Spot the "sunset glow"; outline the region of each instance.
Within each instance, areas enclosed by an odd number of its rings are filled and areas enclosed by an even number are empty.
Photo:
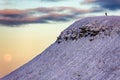
[[[4,62],[8,62],[12,61],[12,56],[9,54],[5,54],[3,57],[3,59],[6,61]]]

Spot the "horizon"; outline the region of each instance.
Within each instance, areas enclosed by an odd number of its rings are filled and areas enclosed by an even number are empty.
[[[98,16],[105,16],[105,12],[107,12],[108,16],[119,16],[120,9],[119,11],[120,5],[119,7],[120,1],[118,0],[113,0],[115,1],[109,0],[104,1],[102,0],[72,0],[74,1],[66,0],[0,0],[0,62],[1,66],[0,67],[0,78],[10,73],[21,66],[29,61],[38,55],[42,52],[56,40],[58,35],[65,29],[77,20],[78,20],[85,17]]]

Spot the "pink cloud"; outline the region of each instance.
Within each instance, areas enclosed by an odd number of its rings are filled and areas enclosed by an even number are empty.
[[[50,8],[46,7],[39,7],[41,8],[27,9],[23,10],[11,9],[0,10],[0,24],[5,25],[18,25],[32,23],[47,23],[51,21],[58,21],[56,22],[67,21],[72,20],[80,17],[80,15],[82,15],[86,13],[90,13],[96,11],[92,9],[82,9],[71,7],[48,7]],[[63,13],[65,12],[67,11],[67,13]],[[38,16],[35,15],[38,14]]]

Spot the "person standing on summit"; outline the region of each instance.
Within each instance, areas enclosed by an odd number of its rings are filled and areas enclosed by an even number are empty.
[[[107,12],[105,14],[107,17]]]

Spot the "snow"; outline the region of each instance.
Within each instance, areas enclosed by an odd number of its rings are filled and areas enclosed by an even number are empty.
[[[98,17],[91,17],[85,18],[75,22],[75,23],[71,25],[60,34],[61,38],[62,36],[62,41],[59,43],[57,42],[58,40],[49,47],[43,52],[32,60],[26,64],[22,66],[18,69],[6,76],[1,79],[4,80],[120,80],[120,32],[119,34],[120,26],[120,17],[118,16],[102,16]],[[76,39],[76,40],[70,40],[72,33],[69,33],[68,40],[65,40],[64,38],[68,30],[72,30],[75,29],[75,31],[79,32],[78,28],[81,27],[86,27],[86,25],[90,27],[90,29],[96,30],[96,26],[99,31],[101,27],[105,29],[105,30],[103,33],[102,31],[98,34],[94,36],[90,36],[84,37],[84,36]],[[110,35],[105,35],[105,32],[108,32],[106,31],[110,32]],[[92,38],[90,37],[95,38],[91,41],[90,39]]]

